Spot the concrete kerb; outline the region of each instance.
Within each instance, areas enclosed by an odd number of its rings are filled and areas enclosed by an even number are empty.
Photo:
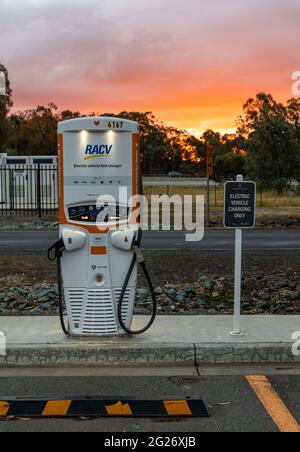
[[[83,344],[79,347],[55,345],[39,346],[17,346],[9,347],[5,356],[0,357],[0,366],[14,366],[18,367],[29,366],[34,367],[47,366],[74,366],[78,367],[85,366],[99,366],[112,367],[117,366],[124,367],[129,366],[133,367],[170,366],[185,366],[189,367],[195,365],[195,348],[194,344],[157,344],[156,346],[143,344],[142,346],[136,345],[124,346],[108,345],[94,346],[87,344]]]
[[[6,333],[6,354],[0,353],[0,367],[62,367],[66,366],[79,367],[173,367],[188,367],[217,364],[295,364],[300,362],[300,353],[295,353],[295,345],[291,341],[296,331],[300,331],[300,316],[246,316],[242,319],[245,335],[237,337],[230,336],[232,320],[229,316],[187,316],[179,317],[168,316],[160,317],[148,334],[136,337],[117,337],[109,339],[86,339],[66,338],[61,332],[58,319],[49,317],[0,317],[0,329]],[[138,328],[147,322],[147,317],[137,317],[134,326]]]
[[[300,363],[300,356],[295,356],[292,352],[292,343],[288,344],[278,343],[254,343],[250,344],[225,344],[221,345],[215,344],[196,344],[196,364],[199,366],[206,364],[285,364]]]
[[[9,347],[5,356],[0,356],[0,367],[57,367],[61,366],[80,367],[90,366],[117,367],[160,367],[183,366],[188,367],[215,364],[277,364],[300,363],[300,357],[293,356],[292,349],[292,344],[258,344],[249,345],[241,344],[234,345],[230,344],[171,344],[142,345],[130,345],[129,347],[112,345],[100,346],[83,345],[79,347],[52,345],[44,346],[18,346]]]

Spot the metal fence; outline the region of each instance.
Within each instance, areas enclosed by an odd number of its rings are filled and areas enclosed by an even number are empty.
[[[58,170],[57,166],[49,165],[6,165],[0,167],[0,213],[4,215],[18,214],[23,215],[37,215],[41,218],[44,215],[55,213],[58,208]]]
[[[56,214],[58,207],[58,169],[57,165],[34,164],[36,165],[13,164],[15,165],[0,165],[0,215],[38,215],[39,217]],[[202,178],[178,179],[174,180],[166,178],[158,178],[152,179],[144,177],[145,194],[166,194],[170,195],[175,194],[198,194],[207,195],[207,182]],[[222,207],[224,202],[224,186],[211,181],[210,188],[210,207]],[[259,197],[260,207],[263,207],[263,193],[262,190]]]

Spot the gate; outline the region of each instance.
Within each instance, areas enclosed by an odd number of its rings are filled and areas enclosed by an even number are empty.
[[[0,166],[0,213],[8,215],[14,214],[27,215],[33,215],[38,214],[40,218],[44,215],[55,213],[58,208],[58,170],[57,166],[49,165],[42,165],[8,165]]]

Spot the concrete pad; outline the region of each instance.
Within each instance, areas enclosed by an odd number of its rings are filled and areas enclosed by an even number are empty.
[[[61,331],[58,317],[0,317],[0,328],[7,336],[7,349],[6,356],[0,356],[0,366],[148,366],[191,366],[207,364],[223,364],[238,363],[247,364],[270,363],[293,363],[300,362],[300,357],[292,354],[292,336],[295,331],[300,331],[300,316],[246,316],[242,318],[242,324],[245,335],[234,337],[229,334],[232,328],[232,316],[160,316],[150,331],[143,335],[131,337],[125,336],[111,338],[83,339],[65,337]],[[134,329],[138,329],[147,323],[149,317],[139,316],[135,320]]]

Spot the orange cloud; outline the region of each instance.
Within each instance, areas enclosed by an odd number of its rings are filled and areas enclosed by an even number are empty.
[[[232,130],[235,126],[235,119],[241,112],[243,103],[258,92],[264,90],[283,100],[291,97],[291,74],[299,69],[299,28],[300,4],[298,0],[212,0],[208,1],[154,0],[147,2],[136,0],[88,0],[84,2],[72,0],[44,0],[39,2],[25,0],[21,2],[5,2],[1,8],[0,24],[1,30],[0,53],[2,62],[7,65],[11,76],[16,110],[32,107],[54,101],[61,109],[68,108],[88,113],[94,111],[101,113],[125,110],[153,111],[159,118],[167,123],[199,133],[208,128],[224,131]]]

